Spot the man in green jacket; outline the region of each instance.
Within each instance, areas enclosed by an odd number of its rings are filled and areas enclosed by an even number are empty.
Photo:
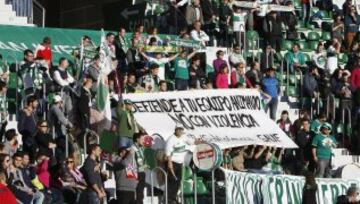
[[[289,69],[290,73],[294,73],[295,69],[298,70],[302,67],[306,66],[305,57],[303,53],[300,50],[299,51],[300,47],[299,45],[295,43],[293,46],[292,50],[286,53],[285,56],[285,60],[287,64],[288,67],[289,65]]]
[[[123,102],[124,106],[120,105],[118,107],[116,111],[117,118],[118,120],[118,125],[119,147],[123,147],[128,148],[132,146],[133,144],[133,137],[134,133],[137,133],[144,130],[143,129],[136,121],[132,111],[133,111],[133,104],[131,100],[127,99],[126,98]]]

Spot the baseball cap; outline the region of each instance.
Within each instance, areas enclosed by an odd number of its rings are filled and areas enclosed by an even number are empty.
[[[332,129],[332,125],[326,122],[320,126],[320,130],[321,129],[325,128],[331,131]]]
[[[54,103],[57,103],[62,101],[62,100],[61,96],[57,95],[55,95],[54,98]]]
[[[130,99],[126,99],[122,102],[126,105],[132,105],[133,103]]]

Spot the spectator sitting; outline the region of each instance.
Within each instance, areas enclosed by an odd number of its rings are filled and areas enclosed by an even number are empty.
[[[63,187],[62,191],[63,191],[65,202],[70,203],[76,203],[79,201],[81,193],[87,188],[84,178],[81,172],[76,167],[75,161],[73,157],[68,157],[63,168],[63,171],[60,179]]]
[[[312,63],[316,65],[319,69],[320,73],[320,75],[323,75],[325,71],[326,57],[326,52],[324,52],[324,46],[320,41],[317,46],[317,48],[315,52],[312,56],[311,59],[312,59]]]
[[[220,72],[217,74],[216,79],[216,87],[219,89],[225,89],[229,88],[228,79],[228,66],[226,64],[222,64],[220,68]]]
[[[142,89],[142,87],[140,87],[136,81],[136,77],[134,73],[128,73],[128,75],[124,77],[124,82],[125,84],[124,89],[124,93],[135,93],[137,89]]]
[[[357,32],[359,31],[360,17],[357,12],[355,6],[351,6],[350,11],[351,12],[345,15],[344,15],[345,33],[345,39],[347,48],[350,49],[351,46],[354,38]]]
[[[340,52],[341,45],[337,39],[335,37],[332,41],[332,44],[328,47],[327,52],[327,59],[325,68],[326,72],[330,74],[331,75],[338,67],[338,55]]]
[[[18,145],[17,136],[18,136],[15,129],[10,129],[5,132],[5,136],[6,140],[4,144],[5,145],[4,150],[6,153],[7,154],[11,157],[16,153],[18,149]]]
[[[0,171],[0,199],[2,203],[11,204],[16,204],[18,203],[15,196],[14,195],[11,190],[7,187],[7,183],[6,172],[2,171]]]
[[[52,160],[56,159],[54,158],[55,148],[57,147],[56,143],[51,134],[49,134],[49,130],[47,121],[43,120],[42,120],[38,122],[37,127],[37,131],[35,136],[34,137],[39,149],[39,152],[45,152],[48,156],[49,154],[50,159]]]
[[[306,65],[305,63],[305,59],[304,54],[300,51],[299,50],[299,45],[295,43],[293,46],[292,50],[287,52],[285,55],[285,60],[287,64],[288,67],[289,65],[289,69],[290,73],[294,73],[295,70],[299,70],[300,69]]]
[[[245,64],[243,63],[239,63],[236,68],[231,73],[231,86],[234,88],[252,88],[252,85],[250,81],[246,75],[245,72]]]
[[[337,200],[336,204],[358,204],[360,200],[359,201],[358,195],[359,197],[359,189],[356,187],[351,186],[347,191],[346,195],[342,195],[337,198]]]

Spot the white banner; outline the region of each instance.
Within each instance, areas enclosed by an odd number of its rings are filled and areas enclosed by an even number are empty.
[[[175,92],[154,93],[132,94],[124,95],[124,99],[129,99],[133,101],[134,105],[136,119],[145,129],[150,134],[158,133],[166,139],[173,134],[176,125],[180,124],[184,127],[188,137],[193,138],[200,138],[208,142],[215,143],[222,148],[229,148],[246,145],[250,145],[254,144],[280,147],[293,148],[297,147],[295,143],[265,114],[261,106],[261,101],[259,92],[254,89],[225,89],[220,90],[199,90]]]
[[[251,203],[254,204],[282,204],[286,203],[297,204],[302,204],[302,194],[305,180],[304,177],[297,176],[279,175],[256,174],[236,172],[236,171],[225,170],[227,204]],[[317,196],[316,194],[317,203],[322,204],[335,204],[338,196],[346,194],[347,189],[351,186],[355,186],[359,187],[360,183],[360,179],[316,179],[318,187]]]

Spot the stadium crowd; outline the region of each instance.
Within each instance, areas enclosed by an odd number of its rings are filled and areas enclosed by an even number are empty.
[[[74,59],[61,58],[58,62],[52,62],[51,39],[46,36],[36,50],[24,50],[24,60],[17,66],[5,64],[1,56],[0,87],[1,136],[0,151],[0,203],[5,200],[7,204],[18,203],[106,203],[111,196],[104,188],[104,182],[111,176],[108,171],[103,171],[103,165],[109,166],[115,177],[116,185],[116,203],[143,203],[145,183],[145,171],[150,168],[145,161],[144,151],[148,145],[147,133],[135,119],[132,111],[134,107],[130,100],[122,100],[122,94],[133,93],[179,91],[199,89],[259,89],[265,110],[286,134],[297,143],[299,149],[286,149],[253,145],[224,150],[223,168],[255,173],[307,175],[311,172],[318,177],[331,177],[331,163],[332,149],[338,146],[348,147],[353,153],[360,153],[357,130],[360,104],[360,39],[358,34],[360,18],[351,0],[346,0],[342,10],[334,10],[329,0],[316,1],[316,7],[321,9],[314,12],[312,1],[301,1],[302,11],[297,9],[296,1],[275,1],[271,3],[292,7],[290,12],[271,11],[264,17],[258,15],[256,8],[242,8],[229,0],[223,0],[218,5],[209,0],[194,0],[190,3],[184,1],[173,1],[168,16],[169,32],[178,35],[178,39],[197,41],[197,47],[184,46],[172,52],[152,51],[145,47],[164,47],[168,41],[158,36],[157,28],[152,28],[146,33],[142,25],[138,25],[128,42],[125,29],[121,27],[117,33],[106,33],[106,45],[112,59],[111,72],[106,79],[110,91],[113,114],[112,128],[117,138],[118,150],[115,154],[103,152],[97,143],[92,120],[101,73],[101,59],[98,46],[86,34],[82,39],[81,46],[73,51]],[[183,165],[188,165],[183,152],[177,150],[202,141],[188,141],[184,135],[184,127],[178,126],[166,143],[165,152],[160,159],[169,176],[169,201],[177,204],[177,193],[180,187]],[[276,121],[278,103],[296,97],[301,107],[298,118],[289,118],[289,114],[285,109]],[[228,47],[229,52],[218,50],[210,72],[206,63],[206,46]],[[329,31],[325,31],[326,23],[318,25],[318,21],[323,19],[325,13],[334,15]],[[15,113],[17,120],[17,129],[6,128],[9,119]],[[313,32],[300,32],[305,28],[312,29],[319,26],[322,33],[321,39]],[[261,43],[254,47],[251,43],[255,41],[250,35],[255,33]],[[80,154],[86,146],[87,154],[85,161],[81,163]],[[341,197],[347,202],[354,194],[354,189],[349,189],[349,196]],[[15,77],[18,82],[15,90],[9,88]],[[295,83],[294,94],[290,91],[292,86],[288,83]],[[323,33],[330,33],[330,37],[325,38]],[[95,136],[84,140],[85,135]],[[19,99],[14,103],[14,95]],[[256,49],[263,52],[250,52]]]

